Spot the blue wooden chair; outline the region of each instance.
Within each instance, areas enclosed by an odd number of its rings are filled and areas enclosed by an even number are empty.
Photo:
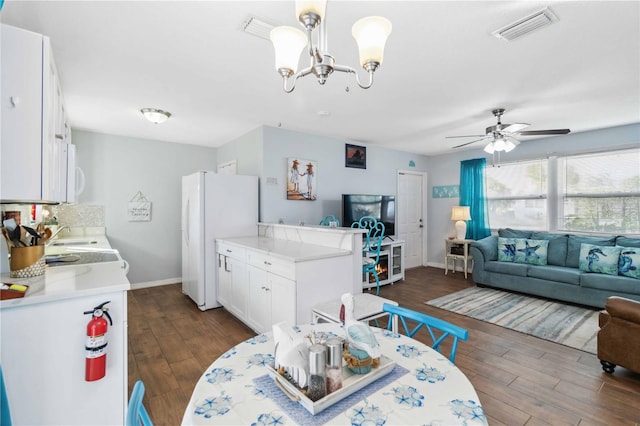
[[[139,379],[134,385],[130,399],[126,419],[126,426],[154,426],[143,404],[143,400],[145,389],[143,382]]]
[[[4,381],[2,372],[2,368],[0,365],[0,426],[11,426],[12,424],[9,403]]]
[[[379,295],[380,287],[378,268],[380,255],[380,251],[384,237],[385,231],[385,225],[372,216],[363,216],[359,221],[355,222],[350,226],[353,228],[367,229],[363,243],[363,273],[369,281],[369,274],[373,274],[376,282],[376,295]]]
[[[392,320],[395,316],[400,319],[402,325],[407,336],[413,337],[423,325],[430,335],[433,342],[432,348],[440,352],[440,344],[450,335],[453,340],[449,358],[452,363],[454,362],[459,338],[465,342],[468,338],[468,331],[460,327],[429,315],[398,306],[394,306],[386,303],[383,306],[383,312],[389,313],[388,331],[392,329]],[[417,324],[412,330],[407,324],[407,318]],[[442,334],[438,338],[433,330],[439,331]]]
[[[331,222],[335,222],[337,227],[341,226],[340,225],[339,221],[336,217],[335,215],[327,215],[320,221],[319,225],[322,226],[330,226]]]

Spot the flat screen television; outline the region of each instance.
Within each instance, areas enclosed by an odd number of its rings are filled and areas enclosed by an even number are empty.
[[[357,221],[364,216],[372,216],[385,224],[385,236],[391,236],[395,235],[395,196],[391,195],[377,195],[355,194],[342,194],[342,226],[346,227],[350,227],[352,223]]]

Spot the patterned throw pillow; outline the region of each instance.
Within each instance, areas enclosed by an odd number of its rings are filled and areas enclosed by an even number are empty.
[[[590,244],[582,243],[581,246],[579,258],[579,269],[586,272],[599,273],[611,275],[618,275],[618,262],[621,249],[620,247],[608,246],[601,246]]]
[[[516,238],[506,238],[498,237],[498,261],[507,262],[513,262],[515,258],[516,250]]]
[[[633,278],[640,279],[640,247],[620,247],[620,252],[618,264],[618,271],[619,275],[621,275]]]
[[[516,239],[516,252],[514,261],[518,263],[524,263],[536,265],[547,265],[547,256],[549,240]]]

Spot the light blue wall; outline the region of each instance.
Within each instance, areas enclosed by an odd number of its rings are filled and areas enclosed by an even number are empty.
[[[444,263],[444,239],[455,234],[454,223],[450,219],[451,207],[458,205],[458,198],[431,198],[432,186],[459,185],[460,161],[475,158],[486,158],[489,166],[493,161],[493,157],[483,151],[484,146],[480,145],[478,149],[461,151],[453,151],[449,154],[430,157],[427,162],[427,167],[429,175],[428,224],[429,235],[428,244],[429,265],[439,265]],[[502,155],[501,162],[505,162],[541,158],[554,155],[558,156],[585,152],[611,150],[628,147],[640,147],[640,123],[603,129],[534,140],[522,141],[518,147],[510,152]]]
[[[298,224],[301,220],[308,224],[317,224],[326,214],[333,214],[341,218],[341,194],[346,193],[385,194],[396,194],[396,170],[407,170],[426,171],[426,156],[396,151],[367,144],[355,143],[366,147],[367,169],[345,168],[345,143],[352,143],[345,140],[312,135],[270,127],[264,127],[264,148],[263,175],[261,181],[261,217],[264,222],[277,222],[282,218],[286,224]],[[289,157],[317,161],[316,181],[317,201],[286,200],[287,161]],[[271,183],[275,179],[277,184],[267,183],[267,177]],[[413,159],[415,167],[408,166]]]
[[[105,205],[105,223],[109,241],[130,264],[129,281],[135,283],[174,279],[181,276],[180,228],[181,224],[181,177],[200,170],[216,170],[216,149],[80,131],[73,131],[73,141],[77,146],[77,163],[83,170],[86,176],[86,190],[79,196],[78,203]],[[152,203],[151,222],[129,222],[127,216],[128,201],[140,190]]]

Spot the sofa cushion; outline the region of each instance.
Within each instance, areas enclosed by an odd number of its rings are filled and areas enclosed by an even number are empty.
[[[566,267],[579,268],[579,261],[581,244],[583,243],[604,246],[614,246],[615,244],[616,237],[607,238],[601,237],[586,237],[571,235],[569,235],[568,239]]]
[[[618,236],[616,239],[615,243],[617,246],[628,247],[633,247],[640,248],[640,239],[636,238],[630,238],[622,236]]]
[[[631,278],[620,276],[615,276],[600,274],[591,274],[585,273],[581,275],[580,284],[581,287],[597,289],[607,291],[635,294],[640,294],[640,280],[636,280]]]
[[[519,263],[524,263],[536,265],[547,265],[547,251],[549,240],[516,239],[516,250],[514,262]]]
[[[640,279],[640,247],[620,247],[620,254],[618,264],[618,271],[619,275],[625,276],[633,278]]]
[[[498,260],[502,262],[514,262],[516,253],[517,238],[508,238],[498,237]]]
[[[581,246],[579,264],[579,269],[586,272],[593,273],[600,273],[610,275],[618,275],[618,262],[620,251],[620,247],[602,246],[582,243]]]
[[[549,240],[549,243],[547,251],[547,265],[566,266],[568,235],[564,234],[558,234],[542,232],[533,232],[530,239],[543,240]]]
[[[555,281],[569,284],[578,285],[580,284],[580,277],[583,273],[577,269],[551,265],[541,266],[535,266],[533,265],[528,268],[527,275],[529,277],[542,279],[550,281]]]
[[[499,237],[508,238],[530,238],[532,233],[532,231],[515,230],[510,228],[502,228],[498,230],[498,235]]]
[[[525,264],[508,262],[493,261],[485,262],[485,270],[491,272],[527,277],[527,270],[529,265]]]

